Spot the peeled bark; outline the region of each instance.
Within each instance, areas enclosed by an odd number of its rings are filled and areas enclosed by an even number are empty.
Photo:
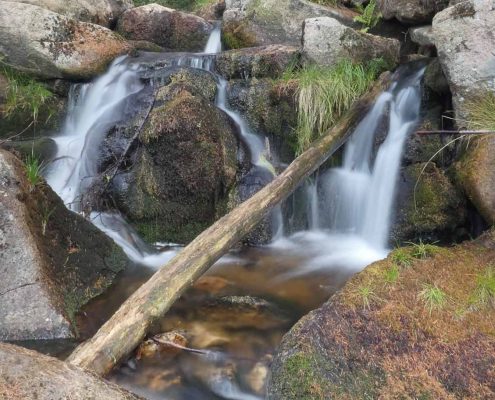
[[[269,184],[245,202],[241,204],[202,233],[139,288],[99,330],[92,338],[79,346],[69,357],[67,361],[101,375],[107,374],[131,352],[143,339],[152,323],[164,315],[179,297],[212,265],[247,234],[278,204],[291,194],[302,181],[310,175],[342,145],[351,133],[351,129],[363,116],[377,97],[391,81],[388,74],[382,76],[372,89],[352,106],[351,108],[329,132],[291,163],[289,167]]]

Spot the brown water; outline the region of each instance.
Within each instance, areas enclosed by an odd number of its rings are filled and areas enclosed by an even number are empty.
[[[158,340],[150,340],[123,365],[111,375],[109,379],[149,399],[257,399],[264,397],[267,374],[274,352],[282,337],[301,316],[320,305],[333,293],[345,283],[352,271],[333,267],[332,271],[321,271],[290,278],[291,272],[297,271],[309,260],[282,249],[269,248],[253,248],[230,254],[210,269],[176,304],[162,320],[153,327],[149,337],[171,331],[179,338],[177,342],[191,350],[182,350],[161,345]],[[89,304],[80,319],[81,334],[85,337],[91,336],[128,296],[132,294],[154,271],[140,267],[127,273],[108,293]]]

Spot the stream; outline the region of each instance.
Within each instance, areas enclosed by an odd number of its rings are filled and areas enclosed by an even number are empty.
[[[327,300],[329,296],[343,286],[348,278],[369,264],[386,256],[389,250],[389,231],[393,218],[395,189],[405,140],[419,120],[421,97],[420,83],[425,68],[399,68],[391,88],[383,93],[358,125],[344,148],[342,166],[319,171],[299,188],[295,195],[303,198],[299,210],[291,210],[304,215],[306,230],[296,231],[291,225],[291,216],[283,212],[291,198],[275,210],[273,216],[276,226],[273,242],[267,246],[234,250],[217,262],[177,303],[153,329],[149,336],[174,331],[186,338],[185,349],[168,349],[133,356],[108,378],[148,399],[264,399],[266,380],[271,359],[282,337],[298,319]],[[47,172],[47,181],[72,211],[83,212],[82,198],[97,174],[99,149],[110,127],[121,120],[125,102],[145,88],[139,76],[139,64],[120,57],[110,67],[108,72],[90,84],[74,85],[70,93],[68,117],[60,134],[54,138],[57,145],[56,161]],[[119,214],[107,211],[90,213],[91,221],[122,247],[134,264],[108,292],[92,301],[79,318],[80,332],[83,338],[92,335],[132,292],[180,250],[180,246],[164,243],[151,246],[145,243]],[[267,139],[251,130],[243,117],[229,106],[227,97],[228,82],[215,72],[214,54],[221,52],[220,27],[213,32],[203,54],[177,55],[175,65],[203,69],[214,74],[218,86],[216,103],[238,126],[241,138],[249,149],[252,165],[274,173],[274,161],[266,147]]]

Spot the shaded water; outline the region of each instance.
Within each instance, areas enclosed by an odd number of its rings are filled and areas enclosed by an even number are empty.
[[[167,399],[254,399],[263,398],[267,370],[272,356],[282,336],[298,318],[318,306],[346,282],[350,276],[372,262],[386,256],[389,227],[392,219],[394,192],[404,141],[419,118],[421,70],[398,72],[396,83],[379,98],[357,127],[345,149],[343,167],[320,172],[303,184],[307,230],[286,236],[281,207],[277,208],[273,218],[277,226],[275,240],[270,246],[231,253],[222,259],[189,291],[176,304],[166,317],[156,323],[150,335],[179,330],[186,338],[189,350],[165,351],[138,360],[135,355],[112,375],[111,379],[148,398]],[[100,146],[110,126],[121,120],[124,103],[144,88],[136,68],[120,59],[114,62],[107,73],[93,83],[71,90],[70,110],[64,130],[56,140],[58,149],[57,160],[48,173],[47,180],[73,211],[83,211],[85,191],[95,178]],[[136,264],[110,291],[89,304],[79,322],[82,335],[88,337],[159,267],[164,265],[180,248],[154,248],[145,243],[118,213],[92,213],[91,221],[116,242]],[[218,86],[216,105],[233,119],[250,151],[252,165],[273,171],[264,137],[252,132],[242,116],[230,108],[227,99],[227,81],[215,73]],[[214,57],[207,54],[177,56],[177,63],[214,72]],[[204,52],[215,53],[221,51],[219,27],[212,34]],[[374,157],[376,136],[384,130],[387,137]]]

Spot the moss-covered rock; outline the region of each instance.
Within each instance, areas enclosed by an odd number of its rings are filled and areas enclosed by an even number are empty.
[[[418,247],[397,250],[386,259],[370,266],[350,280],[344,288],[319,309],[312,312],[299,321],[284,338],[272,365],[268,393],[268,399],[407,399],[491,398],[495,396],[493,377],[495,370],[495,308],[479,301],[480,280],[495,263],[495,234],[491,232],[478,240],[447,249],[431,247],[424,258],[419,258],[422,253]],[[441,299],[432,303],[428,300],[431,289],[442,294]],[[399,264],[404,254],[408,255],[408,262]],[[397,272],[392,280],[390,271],[393,267]]]
[[[226,115],[217,109],[212,102],[215,96],[216,88],[214,79],[204,71],[182,69],[172,74],[167,85],[159,88],[155,95],[154,105],[139,133],[139,144],[132,158],[132,166],[125,176],[125,184],[115,186],[113,193],[119,207],[149,242],[162,241],[185,243],[191,240],[226,211],[229,193],[236,179],[237,171],[237,141],[234,127]]]
[[[392,231],[392,237],[397,241],[414,240],[420,238],[427,238],[431,240],[444,240],[451,241],[456,238],[457,233],[461,235],[465,234],[462,228],[466,225],[467,216],[465,199],[461,192],[457,189],[443,171],[432,162],[428,164],[422,163],[414,164],[404,168],[401,172],[401,181],[399,187],[400,192],[398,204],[397,219]]]
[[[476,208],[485,220],[491,225],[495,224],[495,138],[490,135],[476,138],[470,141],[469,145],[461,159],[455,166],[457,181],[464,190],[466,194]]]
[[[80,308],[92,298],[102,293],[113,281],[117,274],[127,266],[127,258],[117,245],[83,217],[69,211],[58,197],[41,179],[37,182],[27,180],[24,167],[19,159],[2,149],[0,153],[0,190],[2,194],[0,209],[0,293],[0,340],[13,340],[48,339],[71,337],[70,326]]]
[[[290,86],[282,87],[281,83],[268,79],[262,79],[242,80],[230,80],[228,90],[229,103],[232,107],[241,112],[248,122],[253,131],[260,132],[271,136],[272,142],[275,146],[277,155],[285,162],[289,162],[293,159],[296,140],[295,133],[295,128],[297,124],[297,110],[294,92]]]
[[[257,47],[223,52],[216,57],[216,66],[221,75],[228,79],[239,78],[245,79],[252,78],[277,78],[281,77],[283,73],[298,62],[299,58],[299,52],[298,48],[292,46],[276,45]]]

